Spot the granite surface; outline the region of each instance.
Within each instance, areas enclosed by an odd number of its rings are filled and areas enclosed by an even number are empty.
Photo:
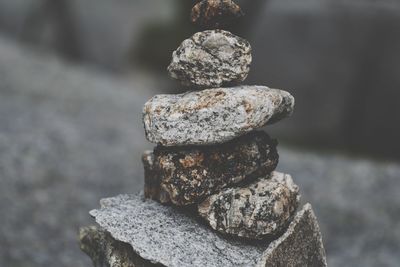
[[[289,224],[293,218],[299,205],[300,198],[298,186],[293,181],[291,176],[287,174],[277,172],[273,172],[269,175],[260,177],[253,182],[249,184],[227,188],[205,199],[198,207],[198,212],[207,222],[212,228],[223,234],[228,234],[245,238],[254,239],[262,239],[266,237],[275,237],[280,235]]]
[[[272,262],[278,267],[285,262],[308,263],[325,262],[325,253],[322,245],[318,226],[310,205],[306,205],[296,216],[286,233],[271,244],[271,240],[265,240],[254,243],[248,243],[242,240],[230,239],[219,235],[204,224],[198,221],[194,215],[182,210],[171,207],[164,206],[152,200],[146,200],[142,194],[135,195],[120,195],[116,197],[100,200],[101,208],[90,212],[102,229],[106,230],[114,240],[128,244],[133,248],[131,255],[136,255],[154,264],[159,264],[170,267],[208,266],[212,267],[237,266],[254,266],[259,265],[263,262]],[[104,242],[100,241],[92,245],[92,251],[102,251],[96,247]],[[288,254],[291,258],[285,256],[287,249],[295,253]]]
[[[283,90],[269,88],[265,86],[249,86],[244,85],[235,87],[207,89],[206,90],[189,92],[181,94],[162,94],[154,96],[143,107],[143,119],[147,141],[167,146],[200,145],[208,145],[224,143],[245,134],[288,117],[293,113],[295,101],[291,94]]]
[[[252,60],[251,47],[248,41],[227,31],[219,30],[209,30],[201,32],[195,33],[191,38],[184,40],[180,46],[173,52],[171,64],[168,67],[169,76],[187,86],[203,88],[215,88],[229,84],[237,84],[244,81],[247,78]]]

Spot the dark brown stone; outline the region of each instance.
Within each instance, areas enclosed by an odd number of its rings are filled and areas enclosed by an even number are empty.
[[[192,10],[191,17],[192,22],[202,27],[207,28],[217,28],[229,25],[235,20],[243,16],[244,14],[239,6],[231,0],[203,0],[194,6]]]
[[[157,146],[154,151],[153,155],[147,153],[144,157],[146,177],[145,188],[146,195],[150,198],[156,199],[163,203],[171,201],[173,204],[181,206],[198,203],[208,196],[215,193],[224,188],[259,176],[268,174],[274,170],[278,164],[277,141],[272,139],[265,133],[261,131],[256,131],[223,144],[212,146],[201,146],[169,147]]]

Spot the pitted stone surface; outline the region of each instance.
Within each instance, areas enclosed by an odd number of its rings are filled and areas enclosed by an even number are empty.
[[[147,139],[151,142],[167,146],[200,145],[224,143],[249,132],[280,120],[291,115],[294,108],[294,98],[288,92],[263,86],[242,86],[238,87],[210,89],[174,95],[156,95],[145,104],[143,120]]]
[[[136,195],[121,195],[114,198],[105,199],[101,201],[102,206],[101,210],[94,210],[89,213],[95,217],[97,223],[115,239],[131,245],[135,253],[144,259],[170,267],[209,266],[253,266],[260,257],[268,244],[251,245],[222,238],[214,232],[191,216],[175,208],[164,206],[152,200],[144,200],[142,196]]]
[[[239,6],[231,0],[203,0],[194,6],[192,10],[191,17],[192,22],[200,26],[207,28],[215,28],[222,27],[228,25],[232,22],[238,18],[242,17],[244,14]]]
[[[132,251],[132,247],[128,244],[113,239],[109,233],[100,227],[94,226],[80,228],[79,235],[79,241],[81,250],[85,252],[92,260],[94,267],[101,267],[105,266],[110,267],[162,267],[162,265],[157,264],[153,264],[150,262],[145,260]]]
[[[159,200],[164,203],[171,201],[176,205],[186,205],[198,203],[208,196],[217,192],[224,188],[238,183],[247,180],[270,174],[277,166],[279,157],[276,149],[277,141],[272,139],[263,131],[256,131],[243,136],[226,143],[214,146],[165,147],[161,146],[156,147],[153,154],[144,154],[145,176],[145,195],[150,198]]]
[[[235,235],[248,238],[260,239],[266,236],[276,236],[282,233],[289,224],[295,213],[299,204],[300,197],[298,186],[294,184],[291,176],[283,173],[273,172],[270,176],[261,178],[249,185],[241,187],[226,189],[217,194],[211,196],[198,206],[199,213],[210,225],[214,229],[222,233]]]
[[[172,61],[168,67],[169,74],[173,78],[180,81],[183,85],[206,88],[215,87],[219,87],[225,84],[236,84],[245,80],[250,70],[250,65],[252,61],[251,48],[250,44],[244,39],[222,30],[209,30],[202,32],[196,33],[189,39],[184,40],[178,49],[173,52]]]
[[[327,265],[326,255],[319,226],[315,215],[310,204],[306,204],[301,211],[299,211],[291,224],[283,235],[278,239],[272,242],[264,253],[257,267],[274,266],[305,266],[326,267]]]
[[[106,242],[106,246],[87,241],[85,251],[91,255],[102,255],[109,250],[109,242],[123,242],[129,244],[132,248],[132,256],[142,258],[144,262],[166,266],[171,267],[183,267],[202,266],[207,267],[248,266],[326,266],[324,265],[312,265],[312,263],[320,263],[316,259],[321,259],[321,263],[325,262],[325,255],[317,222],[310,206],[308,203],[296,216],[284,234],[276,240],[272,242],[265,240],[249,243],[242,240],[233,240],[222,236],[196,220],[193,216],[169,206],[164,206],[152,200],[145,200],[139,195],[121,195],[116,197],[102,200],[102,209],[90,211],[100,226],[98,234],[103,235],[105,230],[111,235],[112,239]],[[119,262],[127,256],[125,245],[123,251],[113,252],[116,256],[111,260]],[[110,261],[107,257],[103,257],[103,266],[110,266]],[[289,265],[285,263],[298,263],[301,265]]]

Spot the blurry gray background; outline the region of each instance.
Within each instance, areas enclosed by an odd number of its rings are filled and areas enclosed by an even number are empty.
[[[90,266],[90,261],[79,249],[76,239],[77,227],[92,223],[87,211],[98,206],[99,198],[141,190],[143,177],[140,159],[141,152],[152,147],[145,139],[141,123],[141,107],[152,95],[162,92],[179,92],[185,89],[168,79],[166,71],[172,52],[180,42],[198,30],[189,23],[189,12],[194,0],[0,0],[0,266]],[[280,139],[281,162],[278,170],[291,173],[302,189],[303,199],[312,203],[320,220],[330,266],[399,266],[400,259],[400,197],[396,189],[400,188],[400,141],[399,106],[400,89],[400,2],[392,0],[250,0],[240,0],[247,15],[240,24],[234,26],[232,32],[247,38],[253,46],[254,62],[247,83],[286,89],[296,97],[296,110],[293,117],[266,129],[273,137]]]

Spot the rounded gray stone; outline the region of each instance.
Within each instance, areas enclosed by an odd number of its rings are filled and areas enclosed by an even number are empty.
[[[276,122],[292,114],[295,100],[291,94],[283,90],[273,89],[263,86],[241,86],[239,87],[209,89],[181,94],[168,94],[156,95],[145,104],[143,112],[144,127],[148,141],[166,146],[197,145],[207,145],[224,143],[268,124]]]
[[[191,38],[184,40],[178,49],[173,52],[172,61],[168,67],[169,74],[172,78],[180,81],[183,85],[201,87],[219,87],[224,84],[228,84],[239,83],[245,80],[250,70],[250,65],[252,61],[251,48],[250,44],[244,39],[234,35],[228,31],[218,30],[209,30],[194,34]]]

